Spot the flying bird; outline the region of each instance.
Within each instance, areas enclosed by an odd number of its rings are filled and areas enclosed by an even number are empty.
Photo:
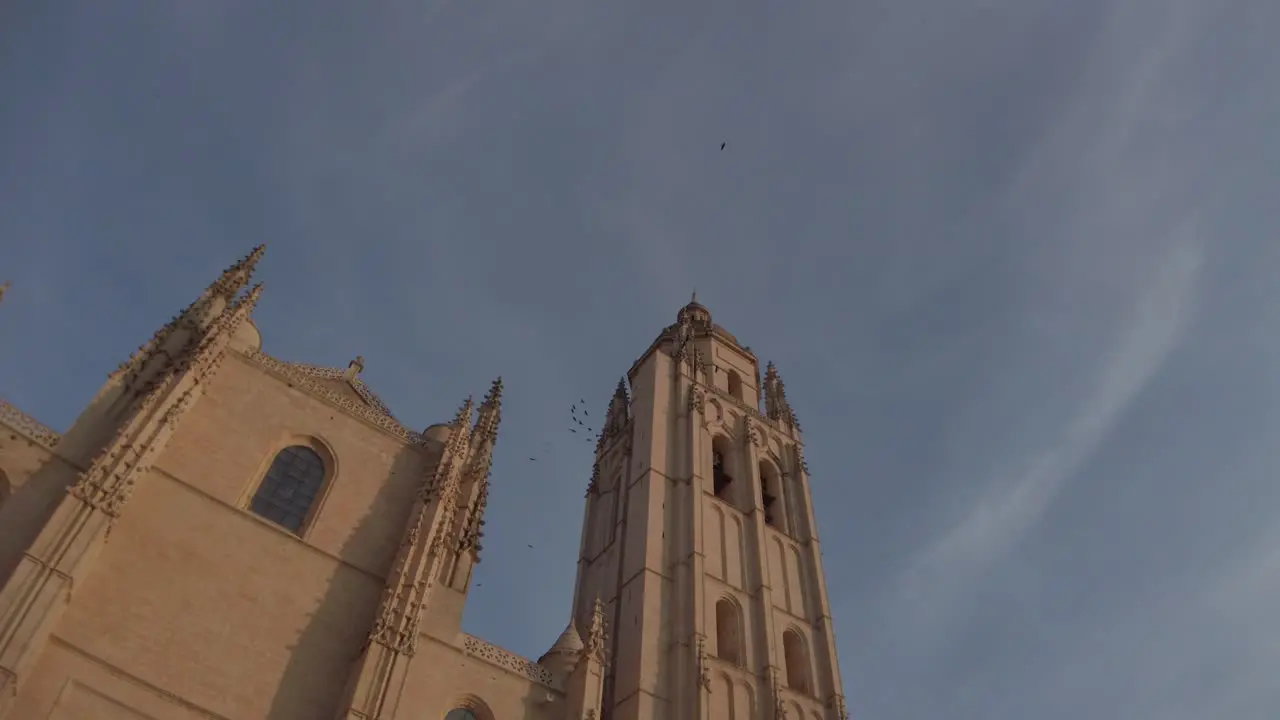
[[[722,142],[720,149],[722,151],[726,148],[727,144],[727,142]]]

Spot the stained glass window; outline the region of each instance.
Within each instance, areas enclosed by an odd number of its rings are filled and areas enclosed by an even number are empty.
[[[300,532],[325,478],[325,468],[323,460],[314,450],[305,446],[292,446],[284,449],[276,456],[260,485],[250,505],[253,512],[295,533]]]

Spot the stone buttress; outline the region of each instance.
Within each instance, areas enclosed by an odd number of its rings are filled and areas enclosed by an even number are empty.
[[[232,337],[249,316],[261,297],[261,284],[241,295],[266,248],[261,246],[224,272],[197,300],[165,326],[116,371],[59,444],[57,454],[82,471],[0,589],[0,720],[8,717],[23,683],[72,598],[77,585],[93,570],[93,562],[137,484],[145,477],[190,409],[200,399],[223,360]]]

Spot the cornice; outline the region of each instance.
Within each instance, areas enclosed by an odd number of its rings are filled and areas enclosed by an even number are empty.
[[[342,371],[338,371],[336,376],[331,374],[334,370],[320,367],[282,361],[256,349],[237,351],[241,358],[267,372],[294,385],[313,397],[325,401],[370,426],[393,436],[407,443],[418,445],[423,444],[423,435],[406,427],[390,414],[383,403],[370,391],[359,392],[364,383],[357,381],[350,383],[364,400],[366,393],[370,399],[368,404],[357,403],[321,383],[320,380],[342,378]]]
[[[60,434],[45,425],[7,401],[0,399],[0,422],[50,451],[54,451],[61,438]]]

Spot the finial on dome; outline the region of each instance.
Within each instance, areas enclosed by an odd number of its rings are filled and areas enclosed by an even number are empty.
[[[680,309],[677,318],[678,323],[687,321],[699,324],[710,324],[711,320],[711,315],[709,310],[702,304],[698,302],[696,290],[692,293],[690,302]]]

